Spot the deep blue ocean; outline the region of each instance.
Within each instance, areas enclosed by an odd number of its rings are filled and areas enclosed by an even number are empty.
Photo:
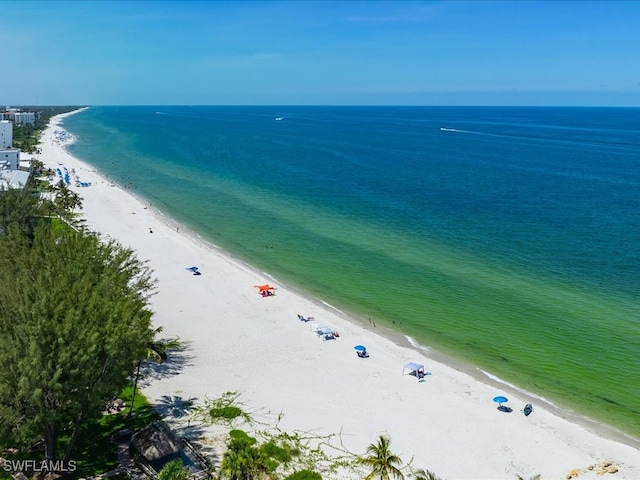
[[[63,126],[79,138],[69,151],[208,240],[262,270],[360,318],[369,318],[412,337],[415,341],[455,357],[547,399],[640,437],[640,108],[395,107],[170,107],[95,107],[65,119]]]

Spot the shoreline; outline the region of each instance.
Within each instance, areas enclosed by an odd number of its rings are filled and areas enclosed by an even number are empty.
[[[218,325],[228,337],[237,339],[235,347],[241,351],[233,351],[234,345],[225,345],[212,339],[200,339],[198,326],[210,333],[217,334],[216,328],[198,325],[198,321],[207,320],[195,305],[181,304],[184,310],[172,311],[174,315],[188,309],[196,317],[197,321],[176,322],[171,316],[172,307],[170,297],[175,296],[178,302],[193,295],[212,308],[216,307],[209,298],[225,288],[224,279],[218,281],[213,289],[186,290],[183,285],[181,290],[168,279],[167,283],[176,289],[168,293],[164,286],[166,271],[180,275],[184,273],[183,268],[177,268],[175,263],[168,269],[166,254],[168,246],[178,245],[194,248],[188,252],[197,258],[185,259],[183,263],[211,265],[212,270],[241,273],[246,286],[246,278],[255,279],[255,282],[272,281],[268,276],[200,237],[197,233],[178,223],[152,207],[147,206],[145,201],[128,190],[110,182],[105,175],[70,155],[62,145],[53,145],[43,145],[41,156],[46,166],[52,167],[61,159],[83,173],[82,179],[94,182],[94,175],[100,184],[85,188],[70,187],[82,196],[85,208],[80,214],[102,234],[110,234],[113,238],[134,249],[141,260],[150,259],[151,267],[159,273],[161,278],[157,296],[164,294],[157,304],[152,297],[152,307],[156,313],[154,322],[164,326],[166,334],[177,332],[188,323],[184,331],[193,334],[193,338],[184,338],[183,334],[176,333],[186,340],[192,340],[206,345],[196,346],[193,361],[191,377],[180,381],[176,377],[189,376],[187,370],[174,377],[155,381],[143,389],[153,401],[166,394],[179,392],[189,398],[195,397],[200,399],[209,392],[193,382],[201,383],[200,371],[206,377],[215,380],[216,376],[224,372],[207,373],[208,361],[216,363],[216,357],[207,355],[205,350],[213,346],[217,348],[230,347],[223,353],[231,359],[230,365],[252,365],[244,357],[243,348],[250,346],[266,356],[272,356],[281,362],[276,367],[284,370],[289,366],[297,372],[289,379],[304,383],[310,369],[317,368],[317,359],[331,366],[336,375],[341,374],[371,395],[367,400],[377,405],[368,406],[368,410],[388,419],[380,423],[372,435],[369,424],[360,417],[358,427],[349,430],[361,430],[369,433],[353,433],[359,439],[353,443],[352,451],[362,454],[368,444],[375,441],[375,432],[387,431],[392,439],[392,449],[406,460],[415,456],[417,467],[427,468],[443,478],[512,478],[516,474],[527,476],[538,474],[557,476],[564,476],[571,468],[584,468],[590,463],[597,463],[598,455],[605,455],[601,449],[616,452],[613,456],[619,456],[621,460],[612,459],[621,468],[617,478],[640,478],[640,461],[636,450],[626,451],[633,446],[622,441],[627,434],[589,420],[571,412],[557,407],[545,400],[518,389],[471,366],[466,366],[427,347],[423,349],[415,345],[402,333],[381,327],[373,331],[366,328],[366,321],[343,312],[323,301],[291,286],[278,284],[278,295],[272,299],[256,298],[252,283],[242,291],[237,290],[238,285],[226,290],[231,308],[224,309],[226,313],[235,318],[223,325]],[[435,438],[440,438],[449,434],[449,440],[455,440],[454,445],[469,442],[471,454],[458,445],[459,452],[450,452],[444,462],[427,457],[421,452],[425,449],[420,441],[421,437],[407,431],[414,427],[414,418],[395,417],[386,410],[396,405],[411,406],[416,410],[421,409],[426,405],[432,410],[438,410],[439,401],[426,394],[427,389],[432,390],[439,377],[450,380],[437,387],[440,395],[459,407],[464,414],[457,416],[454,410],[437,413],[449,420],[451,425],[441,425],[442,418],[423,419],[424,414],[430,415],[429,411],[420,413],[420,422],[425,422],[422,427],[439,427]],[[507,394],[520,404],[531,398],[534,405],[533,427],[525,432],[534,439],[534,445],[538,444],[535,439],[544,440],[543,432],[557,432],[553,439],[573,439],[573,444],[568,452],[566,460],[553,458],[553,452],[562,451],[560,446],[542,449],[548,453],[544,463],[554,463],[549,472],[542,470],[547,467],[540,459],[533,466],[533,457],[539,456],[539,452],[529,452],[520,446],[517,453],[512,441],[521,436],[524,432],[512,432],[517,428],[528,428],[519,421],[524,418],[515,409],[511,415],[497,414],[491,400],[493,394]],[[354,404],[352,398],[343,396],[344,406],[335,405],[335,395],[350,388],[333,376],[323,379],[335,387],[333,391],[316,390],[316,395],[323,399],[325,407],[324,415],[316,416],[316,422],[305,422],[304,413],[309,414],[309,409],[296,409],[295,396],[300,394],[295,387],[284,383],[278,385],[283,388],[282,402],[289,405],[284,417],[288,424],[289,415],[298,416],[298,420],[292,422],[298,429],[303,425],[302,430],[315,429],[322,425],[325,415],[334,415],[338,409],[342,414],[337,417],[355,416],[362,405]],[[311,335],[295,317],[294,312],[299,310],[300,314],[330,319],[328,324],[339,327],[342,336],[335,343],[336,347],[332,353],[327,353],[327,345]],[[390,377],[392,371],[401,369],[403,363],[410,360],[417,360],[424,363],[427,370],[431,370],[434,375],[428,376],[426,382],[418,385],[421,391],[417,392],[413,383],[407,377],[394,378]],[[292,345],[298,342],[304,343],[304,348],[295,350],[304,358],[277,357],[269,346],[270,327],[277,331],[279,340],[290,340]],[[476,421],[487,428],[491,434],[495,423],[484,424],[487,419],[498,423],[502,437],[499,448],[486,448],[486,431],[469,432],[467,424]],[[361,368],[363,364],[353,355],[352,344],[360,343],[360,338],[367,338],[367,345],[373,345],[372,354],[368,367],[375,363],[378,375]],[[272,386],[268,378],[259,380],[268,384],[254,387],[254,396],[269,405],[258,403],[258,407],[276,408],[281,398],[274,398],[264,391]],[[226,372],[226,384],[244,387],[254,380],[251,376]],[[259,323],[253,323],[250,329],[244,329],[239,326],[248,317],[235,314],[236,308],[246,312],[252,320],[266,320],[270,325],[266,328]],[[469,455],[469,461],[477,464],[468,466],[471,471],[446,471],[446,465],[460,469],[461,454]],[[146,225],[140,225],[143,217],[146,223],[153,224],[154,244],[159,237],[166,245],[147,247],[150,237]],[[500,458],[491,469],[474,476],[473,472],[479,472],[488,456]],[[49,135],[56,127],[62,128],[58,122],[76,111],[54,117],[47,131]],[[118,196],[118,209],[106,211],[105,200],[111,200]],[[583,443],[579,449],[575,445],[583,434],[591,438],[588,448]],[[469,439],[451,431],[451,426],[463,431],[473,438]],[[376,383],[372,390],[369,383],[361,381],[361,375],[366,375],[370,383]],[[394,426],[395,420],[402,425],[397,433]],[[416,392],[415,398],[407,398],[409,391]],[[530,465],[530,469],[516,465],[520,463]],[[473,410],[482,408],[481,413],[476,416]],[[448,390],[450,386],[456,386],[452,395]],[[45,132],[41,141],[46,144],[47,136]],[[131,222],[131,214],[136,214],[136,221]],[[395,366],[389,367],[389,356]],[[178,226],[183,229],[179,232],[173,230]],[[266,370],[266,375],[273,374],[272,370]],[[339,426],[340,422],[332,421],[333,425]],[[591,459],[587,464],[580,459]],[[476,390],[481,390],[485,393],[481,396]],[[617,443],[608,445],[614,438]],[[309,404],[315,399],[307,398]],[[257,338],[251,335],[260,332]],[[298,363],[297,368],[289,363]],[[543,417],[539,424],[537,417]],[[447,452],[443,450],[442,455],[447,456]],[[549,444],[557,443],[548,439]],[[238,329],[243,334],[238,337]],[[380,401],[380,393],[385,401]],[[624,474],[627,467],[629,475]],[[411,451],[414,444],[418,447]],[[270,304],[264,303],[276,299]],[[313,350],[323,349],[319,353]],[[429,442],[425,442],[429,451]],[[560,465],[564,461],[567,465]]]

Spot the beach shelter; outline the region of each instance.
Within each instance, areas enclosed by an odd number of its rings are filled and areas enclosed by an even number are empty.
[[[317,335],[323,338],[324,340],[335,339],[335,335],[333,330],[331,327],[325,326],[320,326],[316,331]]]
[[[424,365],[413,362],[408,362],[404,367],[403,371],[403,375],[412,375],[418,377],[421,375],[424,376]]]
[[[255,289],[256,287],[258,289],[258,293],[264,297],[268,296],[272,296],[275,295],[275,287],[270,286],[269,284],[265,284],[263,285],[255,285]]]

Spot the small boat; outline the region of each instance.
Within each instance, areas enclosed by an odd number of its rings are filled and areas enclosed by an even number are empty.
[[[276,121],[280,121],[284,119],[284,117],[276,117],[275,119]]]
[[[526,404],[523,410],[524,415],[527,416],[531,414],[533,410],[532,404],[528,403],[529,404]]]

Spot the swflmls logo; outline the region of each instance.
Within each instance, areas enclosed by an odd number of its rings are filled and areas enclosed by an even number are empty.
[[[4,459],[2,462],[2,468],[7,472],[21,472],[25,471],[42,472],[52,472],[65,473],[74,472],[76,469],[76,462],[72,460],[66,463],[61,460],[52,461],[54,460],[8,460]]]

